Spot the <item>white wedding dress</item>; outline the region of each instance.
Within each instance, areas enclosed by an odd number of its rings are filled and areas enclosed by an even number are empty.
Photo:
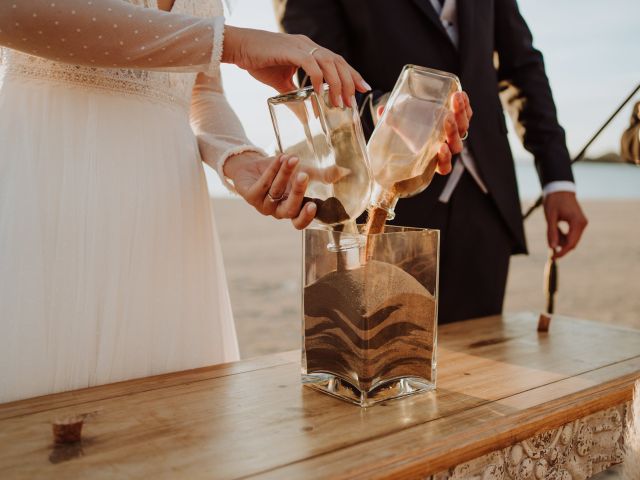
[[[202,160],[218,169],[229,155],[253,149],[221,92],[219,70],[224,23],[220,0],[176,0],[171,14],[156,9],[155,0],[100,0],[28,1],[0,1],[0,103],[0,403],[28,397],[230,361],[238,359],[238,349],[218,239],[212,217]],[[198,71],[208,72],[198,77],[199,86],[193,87]]]

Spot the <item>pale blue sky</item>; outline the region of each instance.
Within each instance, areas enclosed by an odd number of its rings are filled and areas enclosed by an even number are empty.
[[[574,154],[640,80],[640,0],[520,0],[520,8],[534,35],[534,43],[543,52],[562,124],[566,130],[570,150]],[[273,133],[265,100],[276,92],[255,81],[245,73],[232,66],[224,65],[223,70],[226,91],[231,103],[241,119],[250,138],[261,147],[268,148],[273,147]],[[275,30],[276,26],[270,0],[235,0],[235,6],[227,22],[234,25]],[[593,147],[592,155],[618,149],[620,135],[629,118],[631,108],[629,106]],[[517,158],[526,158],[527,154],[514,136],[512,143]]]

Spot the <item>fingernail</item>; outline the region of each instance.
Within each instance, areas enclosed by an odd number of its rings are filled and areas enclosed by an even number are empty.
[[[308,180],[308,176],[306,173],[302,172],[297,175],[297,181],[301,183],[305,182]]]
[[[288,161],[288,165],[291,167],[293,167],[297,164],[299,160],[298,157],[290,157]]]
[[[338,106],[340,109],[344,109],[344,103],[342,97],[338,97]]]
[[[283,154],[284,155],[281,155],[279,160],[281,164],[285,162],[285,159],[286,161],[288,157],[287,156]]]
[[[372,90],[372,88],[366,81],[362,80],[359,83],[361,87],[366,89],[368,91]]]
[[[306,208],[309,213],[315,213],[317,209],[317,207],[315,203],[311,202],[308,202]]]

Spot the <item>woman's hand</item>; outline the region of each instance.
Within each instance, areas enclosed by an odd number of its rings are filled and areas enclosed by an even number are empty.
[[[224,164],[224,174],[233,182],[237,192],[250,204],[262,214],[280,219],[289,218],[297,229],[303,229],[311,223],[315,216],[317,208],[315,204],[310,202],[303,206],[303,199],[309,180],[309,175],[304,172],[295,172],[299,162],[296,157],[281,155],[274,157],[266,157],[254,152],[246,152],[230,157]]]
[[[308,75],[316,92],[320,91],[324,79],[329,85],[331,98],[334,106],[352,106],[352,101],[355,91],[365,92],[371,89],[357,71],[350,66],[342,57],[320,46],[304,35],[292,35],[230,26],[226,26],[225,30],[222,62],[232,63],[249,72],[255,78],[282,93],[297,89],[292,79],[298,68],[303,68]]]

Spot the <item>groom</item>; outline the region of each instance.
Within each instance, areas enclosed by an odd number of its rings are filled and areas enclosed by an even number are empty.
[[[507,138],[507,130],[499,93],[513,119],[524,145],[534,156],[545,196],[544,206],[548,227],[548,244],[560,258],[576,246],[587,223],[575,195],[575,187],[563,130],[559,124],[541,53],[533,47],[531,34],[514,0],[279,0],[274,0],[281,26],[289,33],[305,34],[318,43],[340,54],[370,82],[374,90],[373,101],[381,106],[405,64],[415,64],[456,73],[460,77],[464,90],[469,94],[474,117],[465,149],[455,161],[453,172],[448,176],[436,176],[430,187],[421,194],[397,203],[395,224],[441,229],[439,322],[444,323],[502,312],[510,256],[527,251],[514,165]],[[371,133],[375,118],[364,119],[365,130]],[[568,222],[568,232],[562,232],[558,227],[560,222]]]

